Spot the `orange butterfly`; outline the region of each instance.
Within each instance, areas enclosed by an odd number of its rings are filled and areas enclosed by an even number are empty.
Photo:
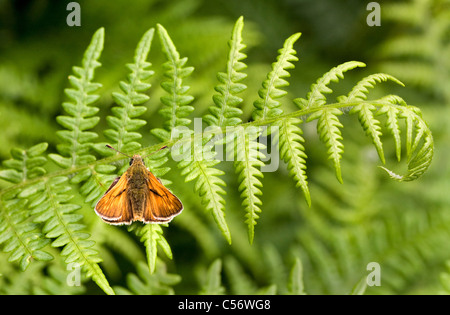
[[[130,166],[126,172],[121,176],[116,178],[103,196],[98,202],[95,207],[95,211],[101,218],[105,222],[114,225],[130,224],[134,221],[141,221],[144,223],[166,223],[170,221],[183,210],[183,206],[180,200],[173,194],[147,169],[141,156],[136,154],[130,159]],[[122,153],[108,145],[106,146],[120,153]],[[159,150],[166,148],[165,146]]]

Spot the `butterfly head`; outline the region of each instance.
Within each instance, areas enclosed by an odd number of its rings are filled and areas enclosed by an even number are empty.
[[[133,165],[140,164],[145,165],[145,164],[141,156],[137,154],[136,154],[130,159],[130,163],[129,161],[130,166]]]

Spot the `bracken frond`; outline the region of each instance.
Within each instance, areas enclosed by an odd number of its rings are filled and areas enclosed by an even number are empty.
[[[252,115],[254,120],[259,120],[280,115],[284,112],[280,109],[281,103],[277,99],[284,96],[288,93],[280,88],[289,85],[288,81],[282,79],[291,75],[285,70],[294,68],[293,62],[299,59],[295,56],[296,52],[293,48],[294,43],[300,38],[301,33],[296,33],[288,38],[284,43],[283,48],[280,49],[276,62],[272,64],[272,71],[267,76],[266,80],[262,84],[262,88],[258,91],[259,99],[253,103],[255,108]]]
[[[263,174],[260,169],[265,164],[260,160],[266,158],[262,151],[266,147],[257,141],[257,139],[261,133],[261,128],[254,128],[238,129],[235,134],[236,140],[231,143],[233,148],[236,148],[234,156],[235,162],[234,161],[235,170],[238,175],[239,186],[239,190],[243,199],[242,205],[245,207],[246,215],[245,215],[248,228],[248,237],[251,244],[254,238],[254,229],[258,215],[261,211],[260,207],[262,203],[258,196],[262,194],[261,190],[262,184],[259,178],[263,178]]]
[[[69,76],[69,80],[73,88],[65,90],[66,95],[73,101],[63,103],[63,108],[71,116],[57,116],[57,122],[68,130],[59,130],[57,133],[62,142],[57,148],[61,155],[55,154],[50,154],[49,158],[53,160],[59,166],[65,168],[74,167],[95,161],[95,156],[89,154],[93,141],[99,136],[95,132],[87,131],[97,125],[100,118],[94,115],[100,110],[96,107],[90,105],[98,100],[100,96],[93,93],[101,87],[101,84],[93,82],[95,69],[102,65],[98,60],[103,49],[104,37],[104,29],[100,28],[93,36],[92,40],[85,53],[82,62],[82,67],[73,67],[74,75]]]
[[[242,92],[246,89],[246,85],[241,82],[248,76],[243,72],[247,67],[243,61],[247,56],[241,52],[246,46],[242,43],[243,17],[241,17],[237,20],[232,33],[232,37],[229,43],[230,48],[228,56],[227,69],[227,73],[219,72],[217,78],[220,83],[214,88],[219,94],[213,95],[214,106],[209,107],[210,114],[204,116],[204,120],[211,126],[234,126],[240,124],[242,121],[240,117],[242,114],[242,110],[238,108],[239,104],[244,100],[236,95]]]
[[[412,181],[423,175],[433,159],[434,145],[432,134],[419,109],[408,104],[399,96],[389,95],[373,100],[368,98],[369,90],[378,83],[389,81],[403,85],[396,77],[381,73],[366,76],[355,85],[348,94],[339,97],[335,103],[327,102],[326,95],[331,93],[330,83],[340,81],[346,71],[365,66],[363,62],[351,61],[334,67],[315,82],[306,97],[293,99],[299,110],[285,114],[283,99],[287,94],[288,78],[297,58],[294,44],[301,35],[297,32],[285,41],[253,104],[252,121],[243,123],[241,107],[245,101],[237,95],[245,90],[246,66],[242,33],[243,17],[237,20],[231,36],[226,72],[219,72],[213,103],[203,117],[209,126],[200,133],[190,128],[193,97],[184,81],[194,70],[179,53],[164,27],[156,25],[165,59],[161,103],[162,127],[150,130],[159,142],[143,148],[139,131],[147,122],[139,118],[146,110],[148,79],[154,74],[147,59],[154,33],[152,28],[144,34],[135,51],[134,63],[128,64],[130,74],[119,84],[121,91],[113,94],[115,105],[106,119],[109,126],[104,135],[111,144],[130,155],[139,154],[144,156],[149,170],[159,177],[165,176],[171,169],[166,164],[171,157],[176,163],[185,182],[191,182],[206,211],[211,214],[226,240],[231,244],[231,232],[225,217],[225,198],[227,185],[217,148],[221,145],[229,146],[226,151],[234,160],[234,166],[250,243],[255,239],[255,227],[262,212],[263,177],[269,145],[262,142],[271,136],[271,156],[278,154],[284,160],[297,188],[301,189],[308,205],[312,203],[308,182],[306,146],[301,124],[316,121],[319,138],[326,146],[328,159],[332,160],[338,181],[342,182],[341,160],[344,154],[343,124],[338,117],[345,114],[356,115],[361,126],[377,151],[382,164],[386,163],[383,133],[393,135],[396,160],[401,161],[403,152],[408,168],[403,176],[381,165],[389,176],[398,181]],[[0,245],[11,261],[17,261],[23,270],[34,260],[48,261],[53,258],[44,247],[51,245],[67,264],[78,266],[106,293],[115,294],[100,266],[99,242],[87,215],[99,220],[92,209],[117,176],[122,176],[127,166],[122,156],[105,149],[94,130],[100,119],[94,103],[100,96],[94,93],[102,86],[94,81],[94,72],[100,65],[99,59],[103,48],[104,32],[102,27],[94,35],[83,57],[81,67],[74,67],[69,80],[72,87],[65,90],[70,101],[62,104],[65,114],[57,117],[57,122],[64,128],[57,133],[60,140],[56,153],[45,155],[48,144],[42,142],[26,150],[11,149],[11,159],[3,162],[0,179],[10,182],[0,192]],[[171,259],[172,251],[160,225],[132,225],[129,230],[135,232],[146,248],[147,265],[137,264],[137,275],[128,275],[127,280],[129,290],[118,287],[118,293],[173,293],[172,286],[180,282],[180,276],[166,273],[165,265],[158,260],[159,248]],[[211,265],[206,278],[201,281],[201,293],[225,293],[221,280],[222,260],[216,260]],[[304,293],[301,261],[297,256],[282,292],[296,294]],[[264,292],[280,292],[278,283],[267,287]],[[314,239],[307,239],[307,250],[318,248]],[[194,215],[186,210],[188,218],[180,225],[187,226]],[[203,224],[196,217],[190,231]],[[364,286],[356,285],[354,292],[364,292]],[[90,212],[83,211],[83,200]],[[162,178],[163,184],[171,184],[167,179]],[[275,258],[271,265],[279,265]]]
[[[295,118],[286,118],[275,124],[279,129],[279,134],[280,156],[287,164],[290,175],[294,178],[297,187],[300,187],[303,191],[306,201],[309,206],[311,205],[311,199],[307,181],[306,168],[306,162],[307,156],[303,144],[305,141],[302,135],[302,131],[298,125],[302,123],[302,120]]]
[[[326,104],[326,97],[324,94],[332,93],[332,89],[327,86],[332,82],[337,82],[344,77],[344,72],[351,70],[357,67],[365,67],[364,63],[356,61],[349,61],[333,68],[318,79],[316,83],[311,86],[311,90],[308,94],[306,99],[304,98],[300,98],[294,99],[294,103],[301,109],[305,109],[322,106]]]

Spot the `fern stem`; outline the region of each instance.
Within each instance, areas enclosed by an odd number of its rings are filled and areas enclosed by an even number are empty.
[[[229,244],[231,244],[231,234],[229,230],[228,226],[225,220],[224,207],[224,199],[218,194],[224,190],[217,188],[221,186],[211,180],[210,174],[206,171],[206,167],[201,161],[195,160],[196,167],[201,173],[199,177],[203,179],[207,183],[206,187],[207,191],[206,194],[211,197],[207,202],[208,204],[207,208],[210,208],[212,212],[214,218],[224,235]],[[218,193],[214,192],[218,189]]]
[[[324,109],[324,107],[315,107],[313,108],[307,108],[290,113],[241,124],[234,127],[229,126],[216,128],[213,130],[207,130],[201,134],[194,134],[183,139],[171,139],[137,151],[136,154],[144,155],[158,150],[163,146],[171,147],[176,144],[180,144],[181,145],[186,142],[191,142],[198,138],[210,136],[214,134],[230,132],[235,132],[237,128],[243,128],[245,129],[252,126],[259,126],[270,125],[283,119],[307,116]],[[41,181],[47,179],[59,176],[67,176],[98,165],[107,164],[122,160],[127,158],[120,155],[115,155],[113,156],[97,160],[88,164],[76,166],[69,169],[64,169],[47,174],[44,176],[32,179],[29,179],[16,185],[10,186],[0,191],[0,197],[5,194],[15,189],[21,188]],[[331,103],[326,105],[327,109],[335,108],[338,109],[351,108],[363,104],[370,104],[378,108],[381,108],[386,106],[395,108],[403,112],[408,111],[416,121],[423,121],[422,117],[416,113],[413,112],[405,106],[399,106],[388,102],[374,101],[356,101],[358,102],[340,103]]]

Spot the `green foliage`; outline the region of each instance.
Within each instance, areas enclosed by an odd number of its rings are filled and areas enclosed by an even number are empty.
[[[240,124],[242,120],[239,118],[242,114],[242,110],[237,107],[244,100],[236,95],[242,92],[246,89],[246,85],[241,83],[247,76],[245,73],[241,72],[247,68],[246,64],[243,61],[247,56],[241,51],[246,48],[242,38],[243,22],[243,17],[240,17],[237,21],[233,30],[231,40],[228,42],[230,47],[227,64],[227,73],[219,72],[217,78],[220,83],[214,88],[219,94],[213,95],[214,106],[209,107],[210,114],[204,116],[203,119],[211,126],[216,126],[220,127],[227,126],[234,126]]]
[[[163,231],[160,225],[154,224],[148,224],[138,228],[137,235],[141,237],[141,240],[144,244],[146,248],[148,265],[150,273],[151,274],[155,273],[157,262],[157,248],[158,244],[161,247],[168,258],[172,259],[172,254],[171,249],[167,241],[163,235]],[[130,229],[135,227],[136,226],[131,226]],[[167,224],[164,225],[167,226]]]
[[[21,182],[41,176],[46,173],[45,169],[42,167],[47,161],[45,157],[41,156],[46,150],[49,145],[46,143],[40,143],[27,150],[16,149],[12,149],[11,152],[12,159],[3,162],[3,164],[7,169],[0,171],[0,178],[13,183],[17,184]]]
[[[59,166],[63,168],[68,168],[86,164],[95,161],[95,156],[89,154],[93,140],[99,136],[95,133],[87,130],[91,129],[99,122],[100,118],[94,115],[100,110],[98,108],[90,105],[99,99],[100,95],[91,94],[101,88],[101,84],[93,82],[95,69],[101,65],[98,61],[103,50],[104,34],[104,29],[102,28],[95,33],[89,46],[84,55],[82,63],[82,67],[73,67],[74,75],[69,76],[69,81],[74,88],[64,90],[66,94],[73,102],[67,102],[63,103],[63,108],[70,116],[58,116],[57,120],[59,124],[69,130],[63,130],[56,132],[63,143],[58,146],[58,151],[63,155],[51,154],[48,156]]]
[[[333,162],[336,172],[337,179],[342,183],[342,179],[340,163],[344,149],[344,147],[341,141],[343,139],[339,128],[343,128],[343,125],[339,121],[338,116],[343,114],[341,110],[331,107],[318,110],[310,116],[307,121],[318,119],[317,126],[317,130],[321,140],[325,143],[328,149],[328,153],[329,157]],[[325,93],[332,93],[332,90],[327,86],[332,82],[338,82],[340,78],[343,78],[343,73],[352,69],[365,66],[362,62],[348,62],[333,68],[328,72],[318,79],[316,83],[312,85],[311,90],[308,94],[307,99],[301,98],[295,99],[294,102],[300,109],[305,109],[324,106],[326,103]]]
[[[231,259],[226,260],[225,269],[225,273],[235,284],[235,292],[227,292],[225,287],[223,286],[222,263],[222,259],[216,259],[210,266],[205,274],[199,294],[215,295],[228,294],[243,294],[244,291],[247,294],[274,294],[297,295],[304,295],[306,294],[303,281],[303,269],[301,259],[296,256],[292,265],[285,283],[280,283],[279,285],[273,284],[269,286],[259,286],[251,281],[250,279],[246,279],[241,266],[235,261]],[[357,284],[352,293],[359,293],[364,292],[364,286]],[[278,265],[277,269],[284,269],[283,265]]]
[[[306,99],[304,98],[298,98],[293,101],[300,109],[305,109],[323,106],[326,104],[326,96],[323,94],[329,94],[333,92],[328,86],[331,82],[337,82],[344,77],[344,73],[357,67],[365,67],[364,63],[355,61],[351,61],[342,64],[333,68],[318,79],[316,83],[311,86],[311,90],[308,94]],[[362,88],[361,85],[358,90]]]
[[[302,130],[297,126],[303,121],[297,118],[290,118],[282,120],[279,124],[275,124],[279,129],[280,157],[287,163],[290,174],[294,179],[296,183],[296,187],[300,187],[303,191],[306,201],[309,206],[311,205],[311,200],[306,173],[306,155],[304,146],[301,144],[305,141],[302,135]]]
[[[137,264],[137,275],[133,274],[127,275],[127,283],[128,289],[121,287],[116,287],[115,290],[118,294],[123,294],[130,295],[128,294],[147,295],[163,295],[174,294],[174,291],[172,287],[179,283],[181,280],[180,276],[175,274],[171,274],[167,272],[166,267],[159,259],[157,262],[157,273],[150,273],[146,265],[142,262]]]
[[[88,277],[91,277],[107,294],[112,294],[113,292],[98,264],[101,260],[97,251],[93,249],[95,241],[89,239],[91,234],[84,232],[86,226],[78,222],[83,218],[83,215],[73,213],[81,207],[76,204],[72,204],[68,202],[74,197],[68,184],[68,178],[65,176],[60,176],[49,179],[40,185],[39,190],[35,197],[31,201],[29,207],[34,218],[34,222],[43,223],[42,231],[47,239],[54,239],[51,245],[54,247],[64,247],[60,254],[65,257],[65,263],[78,263],[86,272]]]
[[[289,294],[297,295],[301,295],[305,294],[303,284],[303,272],[301,260],[297,258],[293,267],[292,268],[290,275],[288,286]]]
[[[107,116],[107,122],[114,129],[107,129],[104,133],[110,144],[119,151],[126,152],[134,151],[141,148],[141,144],[135,141],[142,137],[140,133],[134,132],[146,124],[145,120],[135,118],[144,114],[147,109],[145,106],[135,106],[146,102],[150,99],[145,93],[151,86],[147,81],[155,73],[147,68],[152,64],[146,61],[150,48],[154,33],[154,29],[152,28],[144,34],[135,51],[134,63],[126,65],[131,72],[127,78],[127,82],[121,80],[120,87],[123,93],[113,92],[112,94],[114,101],[121,106],[114,107],[111,109],[115,116]],[[104,155],[111,155],[113,151],[105,149],[105,144],[96,145],[98,151],[105,152]]]
[[[28,215],[24,209],[27,203],[25,197],[29,194],[33,194],[35,187],[30,187],[22,191],[14,190],[1,196],[0,200],[2,215],[2,221],[0,225],[0,244],[4,244],[3,250],[10,254],[8,261],[13,262],[19,260],[20,269],[25,270],[30,263],[32,259],[47,261],[53,259],[52,255],[42,250],[49,242],[38,230],[38,225],[28,220]],[[32,147],[27,150],[15,149],[11,150],[12,159],[2,162],[7,169],[1,171],[0,175],[2,179],[18,184],[46,173],[41,166],[46,163],[46,158],[41,155],[47,150],[47,143],[42,143]]]
[[[449,1],[431,0],[420,1],[416,0],[411,0],[398,3],[389,3],[384,7],[386,21],[404,26],[408,31],[400,33],[390,38],[381,46],[379,54],[382,59],[381,68],[396,75],[404,81],[417,86],[425,88],[433,94],[446,102],[450,102],[450,94],[447,85],[449,79],[450,57],[450,44],[448,33],[450,28]]]
[[[183,156],[179,157],[180,161],[178,165],[182,170],[181,175],[185,176],[185,181],[189,182],[196,179],[194,189],[199,194],[202,199],[202,202],[205,206],[207,211],[211,212],[217,224],[221,230],[228,243],[231,243],[231,235],[225,219],[225,201],[222,195],[224,195],[225,191],[222,187],[227,185],[219,176],[224,175],[223,171],[214,167],[221,162],[214,158],[216,152],[211,152],[207,146],[203,146],[194,144],[190,147],[192,150],[192,157],[187,156],[186,153],[190,153],[190,150],[186,151]]]
[[[187,118],[194,109],[190,104],[193,100],[193,96],[186,95],[190,87],[182,85],[183,79],[189,76],[193,71],[194,67],[184,67],[187,61],[187,57],[181,58],[167,32],[162,26],[158,24],[158,32],[165,57],[168,61],[162,66],[165,69],[164,76],[168,79],[160,84],[165,91],[169,94],[160,98],[164,106],[159,113],[165,119],[164,128],[153,129],[152,132],[159,140],[164,141],[172,138],[171,132],[174,128],[180,126],[186,126],[190,124],[191,120]]]
[[[216,259],[211,265],[208,270],[206,274],[206,278],[203,283],[202,288],[199,294],[206,295],[219,295],[225,293],[225,288],[222,286],[221,279],[222,263],[220,259]]]
[[[264,166],[264,164],[261,160],[266,156],[261,151],[266,147],[257,141],[257,139],[261,133],[260,128],[254,128],[249,128],[246,130],[241,130],[236,133],[236,140],[235,169],[237,174],[239,174],[238,180],[240,183],[239,190],[243,199],[242,205],[245,207],[246,215],[246,222],[248,226],[248,235],[250,243],[253,243],[254,233],[254,227],[261,211],[260,207],[262,203],[258,196],[262,194],[261,190],[262,184],[259,178],[263,178],[263,174],[259,168]]]
[[[7,253],[11,253],[8,261],[12,262],[20,260],[20,269],[25,270],[30,263],[32,259],[47,261],[53,259],[53,256],[46,252],[40,250],[50,242],[48,240],[44,239],[41,233],[37,232],[37,225],[30,222],[26,222],[27,216],[22,209],[24,207],[25,201],[18,199],[20,200],[14,200],[2,201],[2,222],[0,226],[0,241],[4,246],[3,250]]]
[[[226,144],[233,159],[238,191],[241,195],[249,242],[254,243],[256,225],[262,210],[264,152],[268,147],[259,140],[272,136],[272,141],[279,144],[280,154],[296,187],[301,189],[308,205],[312,206],[316,197],[310,192],[307,173],[306,143],[300,124],[317,120],[317,132],[327,148],[327,157],[332,160],[338,181],[342,183],[344,174],[342,164],[344,150],[343,123],[338,117],[357,115],[359,123],[375,148],[382,163],[386,163],[383,145],[388,141],[382,136],[385,130],[394,138],[395,156],[400,162],[404,145],[408,169],[405,175],[400,175],[385,167],[381,166],[391,177],[399,181],[410,181],[418,178],[429,168],[433,155],[433,137],[418,108],[407,104],[400,97],[390,95],[372,100],[367,98],[368,91],[377,83],[389,80],[402,84],[396,78],[385,74],[368,75],[356,84],[347,95],[338,97],[337,102],[329,103],[325,95],[334,92],[329,85],[343,78],[343,73],[366,65],[355,61],[346,62],[333,68],[318,79],[305,98],[292,98],[299,110],[285,114],[289,72],[297,59],[293,44],[301,37],[299,32],[286,39],[253,104],[252,121],[242,124],[244,98],[237,96],[248,88],[243,82],[247,75],[242,35],[244,23],[242,16],[235,24],[230,41],[226,72],[218,73],[213,102],[204,118],[209,128],[200,134],[190,128],[194,97],[188,94],[190,88],[184,83],[194,70],[180,54],[165,29],[158,23],[157,30],[165,59],[161,101],[162,128],[154,128],[150,131],[160,142],[143,149],[138,141],[143,135],[138,131],[146,124],[145,120],[136,118],[144,115],[148,108],[142,105],[150,99],[145,93],[150,87],[149,78],[154,74],[147,59],[154,33],[153,28],[146,32],[135,50],[134,63],[127,65],[131,73],[119,85],[122,92],[111,94],[117,105],[106,119],[109,128],[103,133],[108,141],[129,154],[149,154],[164,146],[169,147],[184,182],[194,182],[193,188],[205,210],[210,213],[226,241],[231,244],[232,231],[227,220],[234,221],[233,213],[225,218],[229,182],[217,152],[214,148]],[[0,191],[0,243],[11,261],[19,261],[20,269],[26,269],[32,260],[50,261],[55,254],[62,257],[65,263],[77,263],[83,270],[105,293],[174,294],[173,286],[180,282],[180,276],[167,273],[165,264],[158,259],[158,247],[172,260],[172,251],[160,225],[130,226],[146,248],[147,266],[137,262],[137,275],[127,275],[127,288],[111,287],[100,264],[103,260],[93,228],[95,217],[92,207],[106,190],[114,177],[124,172],[123,157],[105,150],[94,128],[100,123],[99,108],[93,105],[100,97],[95,93],[102,86],[93,79],[103,47],[104,31],[102,27],[94,34],[82,60],[82,67],[75,67],[69,81],[73,88],[64,90],[71,101],[62,104],[67,115],[57,116],[57,122],[66,129],[57,132],[60,142],[57,148],[59,154],[51,153],[47,157],[55,164],[50,166],[44,153],[48,144],[42,143],[27,150],[12,149],[12,160],[5,161],[0,177],[13,184]],[[252,293],[304,294],[302,262],[297,254],[286,281],[257,283],[241,280]],[[203,294],[224,294],[226,290],[221,280],[222,260],[216,258],[201,281],[199,292]],[[146,159],[149,169],[158,177],[164,176],[172,169],[166,165],[168,150],[163,150]],[[223,262],[231,278],[243,268],[231,259]],[[300,234],[310,242],[306,250],[318,253],[319,241]],[[233,246],[244,246],[238,230]],[[260,262],[262,270],[270,269],[272,262]],[[197,208],[187,201],[186,212]],[[353,292],[361,292],[365,289],[357,284]],[[204,223],[195,221],[200,226]]]
[[[283,48],[278,51],[277,61],[272,64],[272,71],[268,74],[266,79],[263,83],[261,88],[258,93],[259,99],[253,103],[255,109],[252,116],[254,120],[263,120],[269,117],[273,117],[281,115],[284,111],[280,109],[281,103],[275,99],[285,96],[288,93],[280,88],[290,85],[287,81],[282,79],[291,75],[285,70],[295,68],[291,62],[299,60],[295,56],[296,52],[293,48],[294,43],[297,41],[301,34],[297,33],[285,40]]]

